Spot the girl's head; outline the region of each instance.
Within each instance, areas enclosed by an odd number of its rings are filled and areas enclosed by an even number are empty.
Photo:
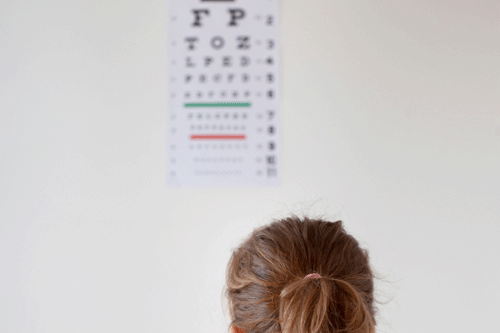
[[[373,299],[373,275],[369,265],[367,252],[359,247],[358,242],[344,230],[341,221],[331,222],[291,217],[257,229],[234,251],[228,265],[227,274],[227,294],[233,329],[247,333],[332,333],[336,332],[357,333],[373,333],[375,325]]]

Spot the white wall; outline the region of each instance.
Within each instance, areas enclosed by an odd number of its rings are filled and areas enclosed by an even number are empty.
[[[283,141],[283,185],[275,189],[168,189],[165,185],[165,145],[167,81],[166,20],[168,13],[165,1],[122,1],[2,0],[0,6],[0,332],[224,332],[228,321],[221,300],[225,266],[232,247],[254,227],[293,212],[344,219],[347,228],[370,250],[374,267],[385,278],[377,285],[380,298],[379,332],[493,332],[497,326],[500,265],[500,10],[497,0],[347,1],[282,1]]]

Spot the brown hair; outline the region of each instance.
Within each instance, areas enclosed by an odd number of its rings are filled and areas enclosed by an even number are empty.
[[[227,284],[226,295],[228,299],[232,327],[239,328],[246,333],[330,333],[338,332],[355,333],[374,333],[375,315],[373,291],[373,274],[370,268],[367,252],[359,247],[358,242],[344,230],[341,221],[330,222],[305,218],[301,220],[296,216],[277,221],[257,229],[233,252],[227,268]],[[321,274],[321,278],[304,278],[311,273]]]

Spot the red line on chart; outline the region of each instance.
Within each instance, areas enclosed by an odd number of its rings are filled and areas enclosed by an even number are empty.
[[[192,140],[242,140],[246,139],[246,135],[191,135],[190,138]]]

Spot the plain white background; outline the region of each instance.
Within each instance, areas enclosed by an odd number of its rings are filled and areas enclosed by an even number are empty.
[[[170,189],[165,186],[165,134],[167,123],[167,6],[165,1],[107,0],[97,2],[2,0],[0,7],[0,332],[226,332],[228,321],[222,297],[225,268],[231,249],[255,227],[291,213],[344,220],[347,229],[369,250],[375,270],[384,278],[376,284],[379,301],[378,332],[492,332],[498,327],[500,259],[500,19],[499,0],[344,1],[326,0],[281,0],[282,64],[282,184],[279,188],[221,189]]]

